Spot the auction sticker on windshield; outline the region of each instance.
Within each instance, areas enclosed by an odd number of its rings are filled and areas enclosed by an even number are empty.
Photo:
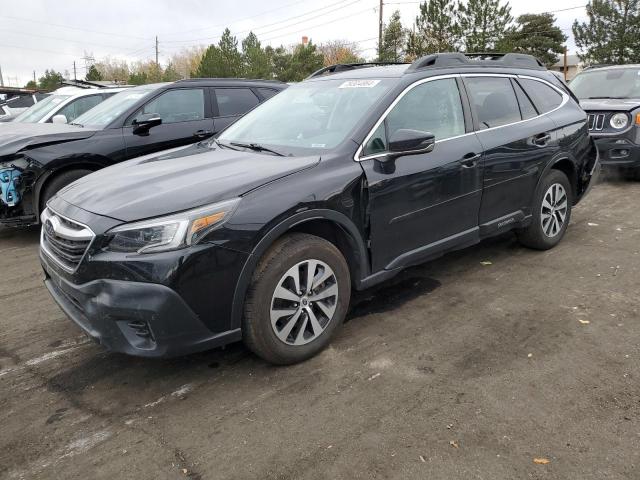
[[[338,88],[371,88],[377,85],[381,80],[350,80],[342,83]]]

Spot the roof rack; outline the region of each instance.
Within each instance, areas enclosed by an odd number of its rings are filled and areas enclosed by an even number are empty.
[[[324,67],[314,72],[306,78],[308,79],[313,78],[356,69],[377,66],[400,65],[409,65],[405,62],[366,62],[364,63],[336,64]]]
[[[131,85],[124,84],[110,83],[98,81],[74,80],[68,79],[70,80],[64,80],[60,83],[63,85],[70,86],[87,89],[94,88],[106,89],[113,88],[125,87]]]
[[[441,68],[467,66],[492,67],[502,67],[521,68],[543,70],[547,68],[535,57],[527,54],[513,53],[491,53],[483,52],[479,53],[440,53],[423,56],[414,61],[406,72],[412,72],[428,68]]]
[[[265,82],[279,84],[285,83],[276,79],[253,79],[247,78],[225,77],[200,77],[198,78],[189,78],[176,80],[175,83],[206,81],[214,80],[229,81],[257,82]]]

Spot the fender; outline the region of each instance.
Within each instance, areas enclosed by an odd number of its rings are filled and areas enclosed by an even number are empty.
[[[86,158],[80,158],[73,162],[56,169],[48,169],[41,175],[37,179],[33,186],[32,192],[32,205],[33,211],[37,218],[37,223],[39,223],[39,217],[40,213],[39,209],[40,203],[40,195],[44,184],[53,176],[64,171],[78,169],[83,169],[95,171],[106,167],[110,165],[108,159],[98,158],[103,162]]]
[[[564,160],[569,160],[573,166],[577,176],[579,171],[576,160],[572,153],[563,151],[564,152],[559,152],[549,161],[540,174],[537,180],[533,195],[535,195],[543,179],[555,165]],[[577,188],[577,185],[572,185],[573,188]],[[534,201],[532,197],[530,204]]]
[[[244,306],[244,300],[255,268],[265,252],[279,237],[294,227],[312,220],[327,220],[335,224],[344,230],[356,251],[358,263],[357,281],[369,275],[368,254],[361,235],[354,223],[345,215],[337,211],[326,209],[314,209],[298,213],[289,217],[275,226],[265,235],[261,239],[251,252],[241,271],[234,293],[233,299],[230,329],[240,329]]]

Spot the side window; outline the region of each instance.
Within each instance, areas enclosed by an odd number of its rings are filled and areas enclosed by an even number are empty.
[[[514,79],[512,84],[516,94],[520,108],[522,119],[524,120],[532,118],[538,115],[538,113],[535,108],[531,101],[522,88]]]
[[[165,92],[148,103],[135,113],[131,120],[126,123],[130,124],[137,117],[143,114],[156,114],[160,116],[163,124],[167,124],[190,121],[201,120],[205,118],[204,111],[204,89],[175,89]]]
[[[401,99],[389,113],[385,121],[389,138],[399,129],[410,129],[433,133],[438,141],[465,133],[464,118],[460,94],[455,79],[442,79],[424,83],[413,88]]]
[[[511,85],[510,79],[502,77],[471,77],[465,79],[471,99],[477,113],[480,129],[484,129],[496,127],[516,122],[521,120],[520,111],[514,90]]]
[[[265,99],[269,99],[270,98],[278,93],[278,91],[273,89],[267,88],[259,88],[257,89],[260,93]]]
[[[382,122],[378,128],[375,131],[363,149],[363,156],[373,155],[387,151],[387,145],[385,127],[385,122]]]
[[[220,116],[229,116],[242,115],[257,105],[259,101],[255,94],[250,89],[244,88],[216,88],[215,92]]]
[[[522,86],[534,103],[540,113],[546,113],[558,107],[562,102],[563,96],[554,89],[540,81],[528,79],[519,79],[518,82],[520,82]]]
[[[65,115],[68,124],[81,115],[97,105],[103,101],[102,95],[91,95],[89,96],[81,97],[71,102],[62,108],[56,115],[60,114]]]

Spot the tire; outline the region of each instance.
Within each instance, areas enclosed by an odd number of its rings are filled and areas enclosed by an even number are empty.
[[[301,233],[294,233],[282,237],[264,254],[255,271],[246,297],[242,327],[243,340],[249,349],[268,362],[279,365],[293,364],[309,359],[326,347],[344,319],[348,308],[351,290],[351,282],[349,268],[341,252],[331,243],[319,237]],[[306,288],[309,265],[313,270],[313,293],[309,295]],[[295,293],[296,277],[303,294]]]
[[[632,168],[634,169],[629,169],[624,171],[624,176],[627,180],[634,181],[640,181],[640,168]]]
[[[93,172],[91,170],[81,169],[75,169],[73,170],[68,170],[54,176],[45,186],[40,197],[40,212],[43,211],[48,201],[59,191],[76,180]]]
[[[540,250],[547,250],[556,246],[562,239],[570,222],[573,199],[572,189],[569,180],[563,172],[553,169],[545,177],[540,183],[536,191],[532,208],[533,214],[532,222],[527,228],[517,231],[517,237],[521,244],[529,248]],[[554,207],[550,210],[547,205]]]

